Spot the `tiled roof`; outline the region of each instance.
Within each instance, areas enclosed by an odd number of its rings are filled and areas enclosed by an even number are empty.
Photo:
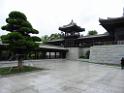
[[[110,35],[108,34],[100,34],[96,35],[93,35],[83,36],[77,39],[83,39],[90,38],[103,37]]]
[[[52,45],[48,45],[42,44],[44,45],[40,45],[39,47],[45,49],[49,49],[62,50],[66,50],[67,51],[69,49],[62,47]]]
[[[61,27],[59,27],[59,30],[64,31],[70,32],[73,31],[77,32],[81,32],[85,30],[86,29],[82,28],[75,23],[74,23],[73,19],[69,24],[65,25],[64,25]]]

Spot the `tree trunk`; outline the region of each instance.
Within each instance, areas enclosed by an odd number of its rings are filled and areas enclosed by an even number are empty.
[[[22,68],[23,66],[23,60],[22,59],[18,59],[18,68]]]
[[[23,56],[24,55],[20,54],[18,56],[18,68],[22,68],[23,66]]]

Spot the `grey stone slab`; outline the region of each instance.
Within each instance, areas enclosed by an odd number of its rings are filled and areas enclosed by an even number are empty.
[[[39,60],[31,61],[29,60],[30,63],[29,64],[27,59],[27,63],[24,64],[26,65],[30,65],[43,68],[46,68],[46,70],[37,71],[33,72],[26,73],[14,75],[4,77],[0,77],[0,93],[124,93],[124,70],[121,70],[120,67],[109,66],[96,64],[89,63],[78,61],[74,61],[58,59],[59,60]],[[14,65],[16,64],[11,64],[11,66]],[[4,66],[8,66],[7,64]]]

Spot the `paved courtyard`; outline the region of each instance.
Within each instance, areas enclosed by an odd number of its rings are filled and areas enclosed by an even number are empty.
[[[63,60],[39,60],[30,62],[27,61],[26,65],[33,65],[38,67],[45,68],[45,70],[38,71],[19,74],[3,77],[0,76],[0,93],[124,93],[124,70],[121,70],[120,67],[110,66],[95,64],[88,63],[84,62],[77,61]]]

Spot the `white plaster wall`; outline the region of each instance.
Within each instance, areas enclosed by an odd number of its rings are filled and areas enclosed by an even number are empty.
[[[120,61],[123,56],[124,58],[124,45],[104,45],[100,46],[94,46],[90,48],[90,57],[89,61],[91,62],[102,63],[109,63],[116,64],[120,64]]]
[[[79,48],[75,47],[77,48],[74,47],[68,48],[69,51],[68,52],[66,56],[68,56],[66,58],[68,59],[75,60],[79,58]]]

